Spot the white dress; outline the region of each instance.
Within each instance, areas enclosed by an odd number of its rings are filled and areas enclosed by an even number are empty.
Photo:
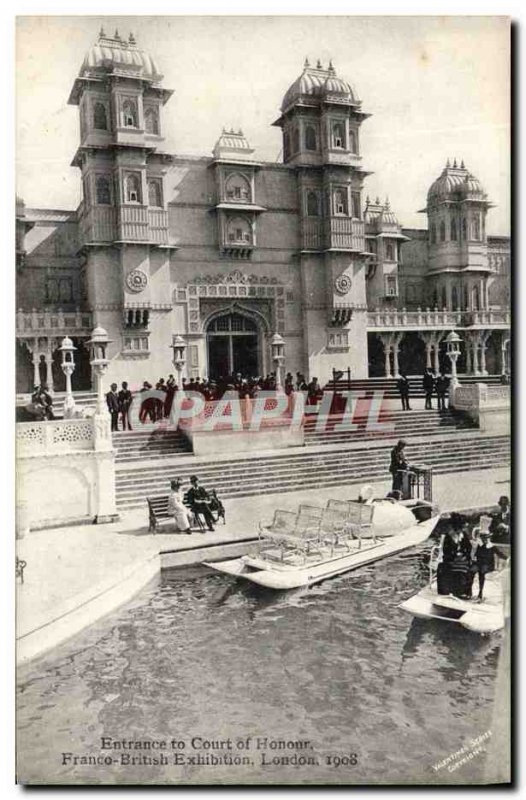
[[[168,513],[174,516],[176,527],[178,531],[186,531],[190,526],[191,515],[189,509],[184,504],[183,499],[183,495],[180,490],[177,491],[173,490],[170,493],[168,500]]]

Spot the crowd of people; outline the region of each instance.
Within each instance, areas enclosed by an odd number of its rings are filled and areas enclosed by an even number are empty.
[[[472,589],[475,576],[478,576],[478,601],[483,601],[486,575],[497,569],[497,559],[507,560],[509,556],[503,547],[510,544],[510,521],[511,511],[509,497],[501,496],[498,503],[499,511],[492,516],[482,515],[477,525],[471,529],[469,521],[460,514],[453,512],[450,516],[450,526],[448,532],[441,538],[437,574],[437,594],[446,595],[451,594],[462,599],[472,599]]]
[[[184,393],[195,392],[201,394],[206,401],[218,401],[227,393],[236,395],[241,399],[256,399],[261,392],[277,390],[276,374],[272,372],[263,377],[244,378],[241,373],[219,378],[216,382],[195,376],[189,379],[183,378],[181,388]],[[139,415],[140,422],[158,422],[163,419],[169,418],[175,394],[180,390],[174,377],[171,373],[167,379],[160,378],[155,385],[147,381],[143,382],[140,393],[144,393],[153,389],[164,393],[164,399],[147,397],[141,404]],[[116,383],[112,383],[106,396],[106,400],[111,419],[111,431],[132,430],[129,415],[129,411],[133,398],[127,382],[122,382],[120,391]],[[312,405],[318,403],[324,393],[316,377],[307,383],[304,375],[298,371],[295,377],[289,371],[284,379],[283,390],[288,397],[297,391],[306,392],[306,403]]]
[[[437,401],[437,407],[439,411],[446,411],[446,398],[448,394],[450,383],[449,378],[442,370],[437,377],[431,368],[426,368],[422,380],[422,386],[425,396],[425,409],[430,411],[433,407],[432,401],[435,394]],[[397,379],[397,386],[400,396],[403,410],[411,410],[410,401],[411,386],[408,378],[405,373],[400,373]]]

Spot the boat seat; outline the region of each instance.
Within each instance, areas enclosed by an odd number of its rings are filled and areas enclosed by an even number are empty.
[[[351,549],[351,542],[357,543],[361,548],[361,539],[359,526],[354,522],[350,521],[349,502],[335,499],[331,499],[324,510],[320,528],[321,535],[333,548],[343,544],[347,549]]]

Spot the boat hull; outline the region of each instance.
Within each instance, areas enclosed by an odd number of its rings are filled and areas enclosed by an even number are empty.
[[[205,566],[220,572],[270,589],[283,590],[305,587],[335,576],[358,568],[422,543],[428,538],[439,520],[439,514],[425,521],[416,524],[403,532],[364,546],[354,553],[344,553],[313,561],[303,566],[294,566],[285,564],[265,562],[262,558],[255,558],[247,556],[222,562],[205,562]]]
[[[470,631],[482,634],[488,634],[503,629],[505,622],[505,607],[501,580],[499,575],[495,575],[493,579],[486,581],[484,592],[486,597],[480,604],[473,600],[467,600],[448,595],[439,595],[436,590],[436,582],[425,587],[412,597],[400,604],[400,608],[416,617],[424,619],[432,619],[455,623]]]

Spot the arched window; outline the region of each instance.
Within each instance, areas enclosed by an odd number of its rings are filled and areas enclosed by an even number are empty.
[[[472,297],[472,310],[479,310],[480,308],[480,297],[478,285],[473,288]]]
[[[464,217],[462,221],[462,236],[464,241],[468,240],[467,239],[467,219]]]
[[[252,244],[252,232],[250,224],[246,218],[237,216],[230,219],[227,224],[227,242],[230,244]]]
[[[251,202],[251,187],[249,181],[241,174],[236,173],[229,176],[227,179],[225,188],[226,192],[226,198],[228,201],[241,202]]]
[[[123,123],[124,127],[137,127],[137,110],[135,102],[132,100],[124,100],[122,107]]]
[[[161,181],[158,179],[149,179],[148,182],[148,199],[150,207],[162,207],[162,194]]]
[[[103,103],[99,102],[95,102],[93,109],[93,128],[100,130],[108,130],[107,122],[107,118],[106,109]]]
[[[343,123],[339,122],[334,123],[332,128],[333,140],[332,144],[334,148],[338,148],[345,149],[345,129]]]
[[[441,299],[442,305],[442,309],[448,308],[447,307],[447,294],[445,286],[443,287],[442,288]]]
[[[463,309],[466,310],[468,309],[468,290],[467,286],[464,286],[463,297]]]
[[[394,261],[394,251],[393,244],[389,242],[386,246],[386,260],[390,261]]]
[[[72,279],[69,277],[65,278],[61,278],[59,282],[59,302],[70,303],[73,301],[73,292]]]
[[[473,220],[473,239],[478,241],[479,239],[480,241],[480,218],[479,214],[476,214]]]
[[[293,128],[292,137],[292,152],[294,153],[298,153],[300,149],[300,136],[298,127]]]
[[[159,134],[159,120],[157,108],[151,107],[146,108],[144,113],[145,129],[147,133],[157,135]]]
[[[347,192],[342,189],[336,189],[334,192],[334,215],[347,215],[348,211],[347,200]]]
[[[446,228],[445,223],[443,220],[440,224],[440,241],[443,242],[446,240]]]
[[[126,177],[126,181],[125,186],[126,187],[125,196],[126,202],[131,203],[141,203],[140,181],[139,176],[135,174],[131,174]]]
[[[457,241],[457,224],[455,219],[453,218],[451,221],[451,240],[453,241]]]
[[[354,153],[355,155],[358,151],[357,150],[357,137],[355,132],[350,130],[349,135],[349,146],[350,152]]]
[[[318,197],[316,193],[310,190],[307,194],[307,216],[319,216],[319,210]]]
[[[96,200],[97,204],[107,205],[111,205],[111,196],[110,181],[108,177],[104,176],[98,176],[96,182]]]
[[[307,125],[305,129],[305,145],[307,150],[316,151],[317,149],[317,141],[316,132],[315,128],[311,125]]]
[[[453,286],[452,291],[452,310],[455,311],[459,310],[458,295],[457,288]]]
[[[435,245],[436,241],[436,227],[435,223],[432,223],[430,227],[430,243]]]

